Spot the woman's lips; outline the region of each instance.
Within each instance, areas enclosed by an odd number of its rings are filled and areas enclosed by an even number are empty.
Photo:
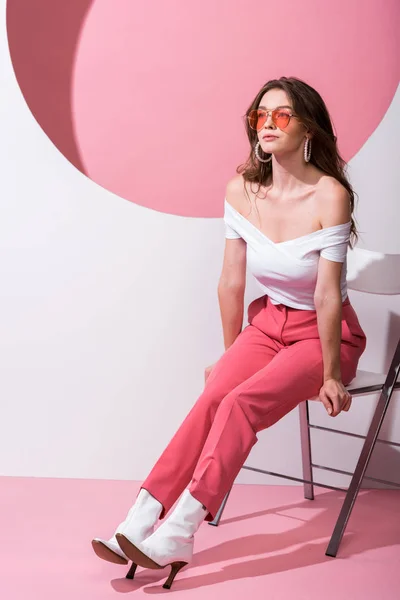
[[[278,138],[276,137],[278,136],[263,136],[263,140],[270,141]]]

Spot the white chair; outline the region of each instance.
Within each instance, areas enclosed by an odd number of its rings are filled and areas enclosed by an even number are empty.
[[[379,442],[378,435],[394,389],[400,389],[398,378],[400,367],[400,331],[399,338],[388,372],[384,374],[358,370],[356,376],[346,388],[354,397],[370,392],[381,391],[380,395],[368,432],[366,436],[311,424],[309,420],[309,401],[319,401],[318,395],[299,404],[300,432],[302,456],[303,479],[255,468],[244,465],[242,468],[304,483],[304,498],[314,500],[314,486],[347,492],[333,532],[325,554],[334,558],[337,552],[364,476],[364,478],[400,487],[399,483],[365,476],[366,470],[376,442]],[[347,288],[373,294],[400,294],[400,255],[376,252],[355,247],[354,249],[349,249],[347,257]],[[311,447],[310,428],[313,428],[365,439],[354,473],[314,464],[311,457]],[[344,474],[353,475],[348,489],[313,482],[313,467]],[[226,495],[214,520],[208,523],[217,527],[231,490]],[[386,442],[400,447],[400,443]]]

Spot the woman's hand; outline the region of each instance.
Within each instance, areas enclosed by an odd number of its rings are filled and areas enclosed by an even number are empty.
[[[319,395],[320,400],[324,405],[328,413],[333,417],[338,415],[341,411],[341,410],[348,411],[351,405],[352,399],[350,394],[344,386],[341,380],[331,378],[326,380],[320,390]]]

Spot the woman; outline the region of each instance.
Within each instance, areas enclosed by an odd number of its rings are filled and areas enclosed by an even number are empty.
[[[225,352],[216,364],[206,370],[206,384],[202,393],[143,484],[133,506],[110,540],[93,539],[94,551],[103,559],[124,564],[130,559],[143,567],[160,568],[171,564],[171,573],[164,587],[170,587],[177,572],[192,559],[194,535],[203,520],[212,520],[256,441],[258,432],[272,425],[303,401],[318,396],[332,417],[350,409],[351,397],[345,388],[355,376],[359,359],[366,347],[366,337],[347,295],[346,274],[346,255],[351,235],[358,237],[353,219],[354,193],[344,174],[345,163],[339,155],[328,111],[320,95],[311,87],[297,78],[282,77],[263,86],[247,110],[245,122],[251,150],[248,160],[227,184],[224,215],[226,243],[218,293],[223,329]],[[265,292],[248,306],[248,326],[242,330],[246,263]],[[182,493],[179,501],[170,516],[154,531],[157,521],[163,518]]]

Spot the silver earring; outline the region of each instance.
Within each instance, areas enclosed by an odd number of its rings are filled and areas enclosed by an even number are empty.
[[[306,141],[304,145],[304,158],[306,162],[308,162],[310,161],[311,153],[311,140],[310,138],[306,138]]]
[[[254,151],[257,158],[260,162],[266,163],[271,161],[272,159],[272,153],[270,157],[266,159],[262,159],[259,154],[259,152],[260,142],[258,142],[254,148]]]

